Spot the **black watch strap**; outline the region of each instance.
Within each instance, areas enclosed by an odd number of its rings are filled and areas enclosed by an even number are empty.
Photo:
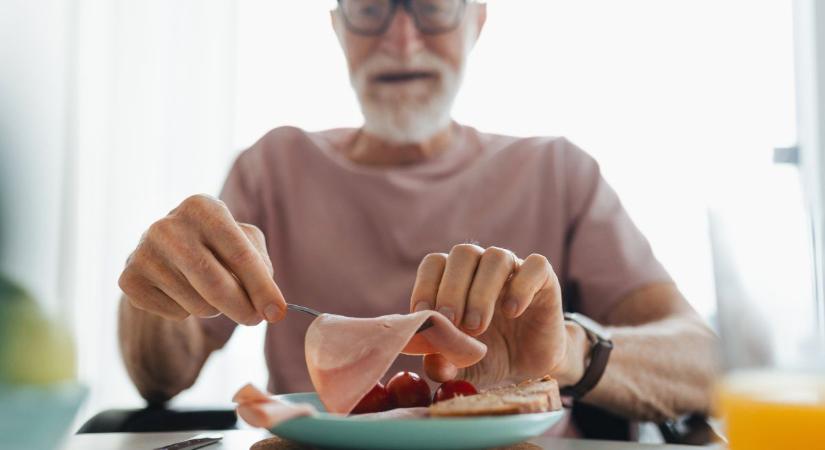
[[[574,322],[583,328],[592,344],[589,355],[589,362],[581,379],[574,385],[565,387],[560,390],[561,395],[565,396],[569,396],[577,399],[582,397],[597,385],[605,371],[613,345],[608,332],[600,325],[591,319],[583,315],[576,313],[565,313],[565,319]]]

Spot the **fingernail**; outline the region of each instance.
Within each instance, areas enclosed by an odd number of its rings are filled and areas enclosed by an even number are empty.
[[[516,314],[518,307],[518,303],[515,299],[509,298],[503,302],[502,307],[503,312],[508,316],[512,317]]]
[[[270,304],[264,308],[264,315],[268,322],[276,322],[280,317],[278,308],[274,304]]]
[[[478,328],[481,324],[481,316],[479,312],[475,311],[469,311],[465,316],[464,321],[465,327],[470,330],[474,330]]]
[[[425,302],[421,301],[423,302],[418,302],[415,306],[413,311],[416,312],[432,309],[429,303]]]
[[[455,317],[455,313],[453,312],[452,308],[446,307],[442,307],[438,309],[438,312],[445,316],[449,321],[454,322]]]

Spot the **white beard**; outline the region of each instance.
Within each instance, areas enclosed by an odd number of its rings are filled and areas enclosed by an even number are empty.
[[[461,83],[463,72],[463,66],[457,71],[439,57],[426,50],[407,61],[399,61],[383,54],[377,54],[364,62],[356,71],[350,74],[351,83],[359,100],[365,122],[364,130],[387,141],[398,144],[420,143],[432,137],[449,126],[451,119],[451,109]],[[405,69],[430,71],[438,74],[437,79],[409,82],[404,85],[382,85],[370,82],[371,77],[378,73]]]

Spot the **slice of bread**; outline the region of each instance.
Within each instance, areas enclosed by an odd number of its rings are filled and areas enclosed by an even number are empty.
[[[470,396],[460,396],[433,404],[429,408],[429,416],[438,417],[500,415],[541,412],[556,410],[562,408],[557,382],[548,375],[540,379],[525,381],[516,385],[498,387],[485,390],[476,395]]]

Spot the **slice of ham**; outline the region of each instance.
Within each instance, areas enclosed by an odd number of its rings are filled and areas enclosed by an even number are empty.
[[[459,368],[473,365],[482,359],[486,352],[486,346],[458,329],[442,315],[432,310],[402,315],[391,315],[372,318],[354,318],[324,314],[315,319],[309,327],[305,340],[305,350],[307,366],[312,380],[320,399],[330,413],[348,414],[366,393],[378,382],[400,353],[412,355],[440,354]],[[428,319],[432,320],[433,326],[417,334],[416,332]]]
[[[233,398],[233,402],[238,404],[236,409],[239,416],[250,425],[263,428],[270,429],[285,421],[295,418],[317,414],[318,412],[312,405],[304,403],[292,403],[276,396],[270,396],[248,383],[238,391]],[[351,417],[361,420],[396,420],[425,418],[429,416],[429,407],[416,407],[414,408],[398,408],[381,412],[355,415]]]
[[[298,417],[313,415],[318,412],[312,405],[303,403],[299,404],[289,402],[279,398],[270,396],[248,383],[238,391],[233,398],[233,402],[237,403],[237,414],[252,426],[266,428],[270,428],[279,424],[284,421]]]

